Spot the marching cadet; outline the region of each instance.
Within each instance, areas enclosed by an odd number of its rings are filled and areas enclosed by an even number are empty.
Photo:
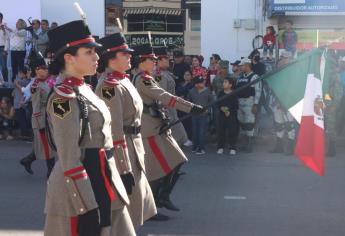
[[[160,134],[160,130],[168,125],[168,119],[165,111],[165,107],[175,108],[179,110],[197,115],[201,114],[205,111],[203,107],[196,105],[170,94],[158,85],[151,75],[155,65],[156,57],[150,45],[143,45],[135,50],[140,59],[139,67],[141,72],[132,80],[139,93],[143,101],[144,106],[142,120],[142,134],[145,152],[146,154],[145,163],[147,176],[149,181],[158,207],[164,207],[170,210],[180,210],[170,201],[170,194],[179,176],[175,174],[187,159],[175,140],[172,136],[170,129]],[[157,214],[152,220],[168,220],[169,218],[161,214]]]
[[[142,99],[126,74],[124,73],[132,67],[130,63],[132,50],[127,45],[125,39],[121,33],[118,33],[102,38],[98,42],[103,45],[100,52],[101,58],[100,62],[105,71],[101,77],[95,92],[106,104],[109,107],[112,119],[112,133],[115,152],[115,159],[117,167],[128,194],[130,201],[128,208],[134,227],[140,226],[157,213],[155,203],[151,189],[145,174],[144,148],[141,136],[141,119],[143,107]]]
[[[294,150],[296,135],[295,119],[293,117],[280,103],[277,97],[273,95],[271,103],[272,103],[272,110],[273,114],[274,126],[276,134],[276,143],[274,147],[270,152],[273,153],[282,153],[285,151],[285,155],[293,155]],[[278,68],[286,65],[291,62],[292,56],[291,52],[284,51],[282,54],[280,59],[278,63]],[[287,143],[284,151],[284,136],[286,132],[287,138]]]
[[[153,73],[154,78],[159,84],[159,86],[171,94],[175,96],[175,86],[176,88],[175,80],[175,76],[168,70],[170,65],[169,64],[169,59],[167,49],[164,47],[154,48],[155,55],[157,56],[158,60],[156,68]],[[177,142],[180,146],[186,144],[187,147],[192,142],[188,139],[187,134],[181,122],[171,128],[172,135]],[[179,119],[175,108],[168,108],[169,117],[171,121],[175,121]]]
[[[239,105],[238,114],[238,119],[240,123],[240,127],[242,128],[245,133],[245,144],[242,151],[248,152],[252,152],[252,139],[254,135],[255,117],[258,111],[258,106],[260,99],[262,90],[261,86],[261,82],[259,82],[245,89],[238,94],[238,101]],[[239,65],[243,73],[243,75],[238,79],[236,85],[236,89],[247,85],[253,81],[258,79],[260,77],[253,72],[252,67],[251,60],[247,58],[244,58]]]
[[[32,63],[31,65],[35,70],[36,77],[31,86],[32,108],[33,109],[32,116],[32,125],[34,137],[33,144],[33,151],[27,156],[23,158],[20,162],[28,173],[33,174],[31,166],[33,162],[37,159],[45,160],[47,167],[47,178],[48,178],[54,166],[55,161],[53,152],[49,145],[46,130],[46,108],[47,100],[50,88],[46,82],[48,75],[48,68],[43,57],[38,56]]]
[[[54,87],[52,93],[48,99],[47,108],[48,123],[50,130],[51,144],[56,147],[59,159],[48,181],[45,210],[46,214],[45,231],[45,236],[131,236],[136,235],[126,206],[129,202],[125,187],[117,170],[113,153],[113,145],[111,133],[111,116],[106,104],[93,93],[91,89],[84,81],[84,76],[96,74],[98,57],[95,48],[100,46],[92,36],[86,24],[82,21],[72,21],[48,32],[51,50],[54,54],[54,59],[51,65],[52,74],[60,74],[56,81],[62,82]]]
[[[331,63],[330,64],[330,71],[333,72],[329,74],[329,84],[326,88],[324,99],[325,107],[324,111],[325,119],[325,131],[326,155],[330,157],[336,156],[336,130],[337,132],[336,125],[336,121],[337,112],[340,106],[341,100],[343,96],[343,87],[341,81],[339,70],[335,52],[332,50],[330,50],[329,55]],[[340,61],[340,65],[345,62]]]
[[[273,96],[272,107],[273,114],[274,124],[276,135],[276,143],[271,153],[282,153],[285,151],[286,156],[287,155],[291,155],[293,154],[296,135],[296,132],[295,121],[292,115],[287,111],[283,108],[278,99],[276,96]],[[283,139],[286,132],[287,136],[287,142],[285,150],[284,149],[284,143]]]

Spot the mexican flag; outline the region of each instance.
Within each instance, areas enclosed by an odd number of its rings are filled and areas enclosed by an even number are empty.
[[[324,150],[324,132],[323,109],[323,103],[322,80],[326,81],[328,77],[328,65],[326,56],[319,50],[314,50],[304,54],[296,60],[288,65],[273,73],[265,76],[265,80],[278,98],[282,106],[287,109],[300,125],[295,151],[295,155],[301,160],[303,164],[311,169],[320,175],[324,175],[324,161],[325,157]]]

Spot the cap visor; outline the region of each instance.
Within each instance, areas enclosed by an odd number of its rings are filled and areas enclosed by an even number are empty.
[[[98,48],[102,47],[102,44],[100,44],[96,42],[90,42],[90,43],[78,45],[78,47],[79,47],[94,48],[92,47]]]
[[[126,49],[121,49],[118,51],[130,53],[134,53],[134,50],[130,48],[124,48]]]

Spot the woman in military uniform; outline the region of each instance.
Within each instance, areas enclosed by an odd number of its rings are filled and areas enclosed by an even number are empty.
[[[126,206],[129,200],[117,169],[113,155],[113,144],[111,134],[111,117],[106,104],[93,93],[91,89],[84,81],[84,76],[96,74],[98,56],[94,48],[100,46],[91,35],[90,31],[83,21],[73,21],[56,28],[48,32],[50,47],[55,56],[51,65],[53,74],[60,73],[57,84],[48,100],[47,107],[48,122],[51,133],[51,144],[56,147],[59,158],[48,181],[45,210],[46,214],[45,231],[45,236],[134,236],[135,232]]]
[[[149,181],[157,203],[160,207],[164,207],[170,210],[179,210],[170,200],[170,194],[179,176],[174,174],[187,159],[183,152],[171,134],[170,128],[167,132],[160,133],[160,130],[168,125],[168,118],[165,112],[166,108],[175,108],[182,111],[195,114],[200,114],[205,111],[202,107],[184,100],[169,93],[162,88],[158,84],[151,75],[155,65],[156,57],[150,45],[143,45],[135,49],[140,59],[139,67],[142,72],[138,74],[134,77],[133,82],[139,93],[143,101],[144,106],[142,120],[142,133],[145,152],[145,163],[147,175]],[[167,218],[158,216],[153,219],[160,220],[167,220]]]
[[[96,89],[96,94],[106,103],[110,110],[112,118],[112,132],[115,154],[116,163],[130,200],[130,204],[128,208],[133,223],[135,227],[140,226],[148,219],[157,213],[153,195],[145,174],[144,151],[141,135],[141,120],[143,105],[141,98],[137,91],[129,79],[125,72],[131,68],[130,60],[133,50],[128,47],[122,34],[118,33],[103,38],[98,41],[103,46],[100,52],[101,57],[100,64],[105,70],[99,81],[98,85]]]
[[[169,60],[168,53],[166,47],[160,47],[154,49],[155,54],[158,58],[158,62],[156,68],[153,73],[153,76],[159,84],[159,86],[171,94],[175,95],[175,89],[176,85],[175,81],[175,77],[169,70]],[[186,131],[182,123],[180,122],[171,128],[172,135],[179,145],[191,146],[191,142],[188,138]],[[177,110],[173,108],[168,109],[170,121],[174,121],[178,120]]]
[[[38,159],[45,160],[47,167],[47,176],[48,178],[54,166],[55,161],[53,156],[53,152],[48,143],[48,139],[46,131],[46,105],[48,96],[50,89],[46,81],[48,74],[48,68],[45,62],[43,57],[37,57],[32,63],[31,65],[35,70],[36,77],[31,86],[32,107],[33,111],[32,118],[32,125],[34,137],[33,144],[33,151],[19,162],[22,164],[28,173],[33,174],[31,167],[32,162]]]

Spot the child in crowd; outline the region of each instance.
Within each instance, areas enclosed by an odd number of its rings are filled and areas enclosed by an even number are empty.
[[[24,97],[22,91],[22,89],[28,85],[31,81],[31,70],[29,66],[25,65],[19,72],[14,82],[14,89],[13,93],[14,97],[14,105],[16,116],[16,121],[18,122],[20,129],[22,138],[28,138],[30,135],[31,128],[30,122],[31,124],[31,118],[28,113],[27,103],[24,102]]]
[[[217,107],[219,112],[218,121],[218,145],[217,143],[218,149],[217,154],[223,154],[226,142],[229,143],[230,155],[236,155],[237,144],[237,140],[239,131],[239,126],[237,118],[238,101],[236,96],[231,96],[226,98],[219,103]],[[235,83],[233,79],[229,77],[225,77],[223,84],[223,91],[219,92],[218,99],[231,93],[233,89]]]
[[[190,90],[194,87],[193,81],[192,74],[190,70],[186,70],[184,74],[184,80],[183,82],[176,85],[176,95],[184,99],[187,99],[188,94]],[[191,117],[182,121],[182,123],[185,129],[189,140],[192,140],[192,119]],[[186,113],[181,111],[177,111],[178,113],[178,117],[180,117],[180,118],[188,114]]]
[[[12,132],[14,127],[14,122],[15,110],[11,104],[10,99],[7,97],[3,97],[0,102],[0,139],[6,138],[6,140],[13,140]]]
[[[198,116],[192,116],[192,124],[193,132],[192,130],[193,142],[193,150],[197,155],[201,155],[205,154],[205,142],[206,134],[208,126],[208,114],[206,113]],[[211,92],[205,85],[205,79],[201,76],[193,77],[193,81],[195,85],[193,89],[192,88],[188,94],[187,99],[193,103],[200,105],[204,107],[210,104],[213,100],[213,96]]]
[[[294,31],[293,26],[293,22],[289,20],[285,22],[285,30],[282,35],[282,39],[284,46],[285,50],[291,53],[294,58],[297,48],[298,37],[296,31]]]
[[[271,61],[273,54],[274,49],[276,42],[276,38],[275,34],[276,34],[275,30],[273,26],[268,26],[266,29],[266,34],[263,38],[263,55],[266,60],[267,58],[267,52],[269,52],[269,57],[268,57]]]

